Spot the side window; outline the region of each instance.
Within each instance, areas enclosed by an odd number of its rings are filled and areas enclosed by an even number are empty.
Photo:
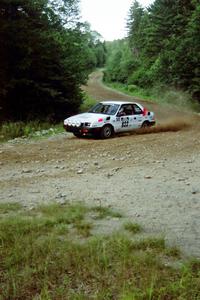
[[[134,114],[139,115],[137,114],[142,114],[143,113],[141,109],[138,105],[134,104],[133,105]]]
[[[124,116],[133,115],[133,108],[131,104],[126,104],[128,105],[122,105],[120,109],[118,114],[120,115],[118,116]]]

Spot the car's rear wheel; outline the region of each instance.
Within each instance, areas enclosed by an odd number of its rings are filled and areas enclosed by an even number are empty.
[[[141,127],[142,128],[149,128],[151,126],[150,122],[146,121],[144,122],[143,123]]]
[[[106,139],[112,137],[113,133],[113,128],[109,125],[105,125],[101,130],[100,134],[101,138]]]

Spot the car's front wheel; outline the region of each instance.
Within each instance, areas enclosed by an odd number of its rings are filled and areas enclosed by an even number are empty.
[[[100,134],[101,138],[106,139],[112,137],[113,133],[113,128],[109,125],[105,125],[101,130]]]

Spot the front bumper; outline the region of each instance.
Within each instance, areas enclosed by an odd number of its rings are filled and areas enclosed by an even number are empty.
[[[79,127],[74,126],[64,125],[64,129],[68,132],[74,133],[77,134],[87,135],[88,134],[99,134],[101,130],[101,128],[100,127],[96,128],[87,127],[83,126]]]

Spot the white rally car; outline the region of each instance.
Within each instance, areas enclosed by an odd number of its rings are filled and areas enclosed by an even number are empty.
[[[154,113],[149,111],[140,104],[139,103],[118,101],[104,101],[97,104],[86,113],[84,113],[72,116],[64,120],[64,127],[67,132],[71,132],[77,137],[90,134],[97,135],[103,138],[110,138],[114,133],[131,131],[139,128],[151,126],[155,124],[155,117]]]

